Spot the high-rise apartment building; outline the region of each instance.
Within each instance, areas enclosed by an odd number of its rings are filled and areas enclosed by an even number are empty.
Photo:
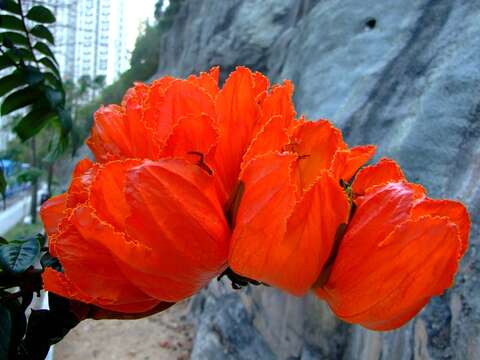
[[[128,68],[128,52],[124,43],[126,38],[125,17],[125,0],[79,0],[77,6],[77,32],[75,54],[74,79],[77,79],[85,75],[89,75],[92,79],[99,75],[105,75],[107,84],[112,82],[117,78],[120,73]]]
[[[56,42],[54,49],[63,76],[67,79],[77,80],[84,75],[89,75],[92,79],[99,75],[105,75],[107,84],[112,83],[129,65],[129,54],[126,42],[127,37],[126,20],[126,0],[24,0],[25,7],[35,4],[42,4],[50,8],[55,14],[57,21],[52,27]]]

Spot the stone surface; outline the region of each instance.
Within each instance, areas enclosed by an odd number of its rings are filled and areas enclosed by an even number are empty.
[[[326,307],[311,296],[301,299],[292,298],[273,289],[257,288],[233,293],[229,290],[220,293],[214,284],[196,300],[205,304],[196,311],[199,324],[193,354],[194,359],[212,358],[226,349],[228,357],[242,359],[276,357],[280,359],[480,359],[480,274],[478,213],[480,209],[480,2],[463,0],[362,1],[346,0],[186,0],[171,30],[160,39],[161,56],[158,74],[186,75],[218,64],[222,66],[223,76],[240,63],[265,72],[274,80],[292,79],[296,86],[295,100],[298,110],[312,119],[322,117],[330,119],[342,128],[349,144],[374,143],[378,145],[378,157],[390,156],[401,164],[410,180],[424,183],[432,197],[456,198],[466,202],[474,222],[470,246],[454,288],[441,297],[436,298],[412,321],[402,329],[386,333],[375,333],[336,321]],[[259,334],[260,340],[253,340],[248,334]]]

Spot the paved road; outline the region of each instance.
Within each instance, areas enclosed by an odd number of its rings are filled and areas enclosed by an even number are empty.
[[[30,203],[30,196],[26,196],[17,202],[5,210],[0,211],[0,235],[4,235],[11,228],[26,216],[28,215]]]

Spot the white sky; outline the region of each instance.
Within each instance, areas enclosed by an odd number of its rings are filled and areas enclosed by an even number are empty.
[[[154,16],[155,6],[156,0],[125,0],[126,11],[127,17],[127,35],[128,37],[127,42],[128,50],[132,52],[137,36],[139,35],[139,31],[142,27],[142,23],[144,23],[147,19],[151,24],[154,20]]]

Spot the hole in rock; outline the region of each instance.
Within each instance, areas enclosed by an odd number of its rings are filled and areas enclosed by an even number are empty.
[[[365,23],[365,29],[367,30],[371,30],[375,28],[377,22],[375,18],[372,18],[368,19]]]

